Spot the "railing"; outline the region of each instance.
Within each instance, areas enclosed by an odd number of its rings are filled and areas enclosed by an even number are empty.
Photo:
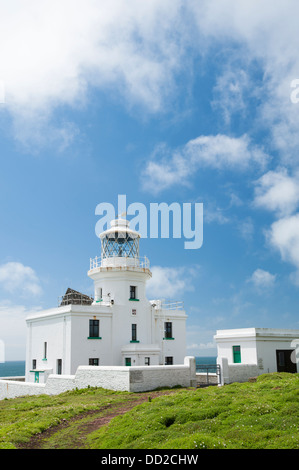
[[[198,386],[205,387],[203,386],[215,385],[219,385],[221,382],[221,369],[219,364],[196,364],[196,373],[199,374],[206,374],[205,377],[202,377],[202,380],[198,381]]]
[[[184,302],[182,301],[162,301],[162,309],[171,310],[183,310],[184,308]]]
[[[150,263],[147,257],[140,258],[136,257],[119,257],[115,256],[111,257],[106,257],[98,256],[100,257],[90,258],[90,270],[92,270],[101,267],[110,267],[108,266],[123,267],[121,266],[130,267],[145,268],[149,269]]]
[[[184,308],[184,302],[182,301],[172,301],[158,300],[155,300],[151,301],[152,306],[158,308],[156,309],[171,310],[183,310]]]

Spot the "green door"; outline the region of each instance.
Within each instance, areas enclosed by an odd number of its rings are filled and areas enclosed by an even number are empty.
[[[127,366],[131,366],[131,358],[125,358],[125,365]]]
[[[241,355],[240,346],[233,346],[233,362],[236,363],[241,363]]]
[[[35,371],[35,383],[39,383],[39,371]]]

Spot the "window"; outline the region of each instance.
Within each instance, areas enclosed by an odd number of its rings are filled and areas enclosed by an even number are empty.
[[[61,375],[62,373],[62,359],[57,359],[57,374]]]
[[[136,309],[132,309],[132,315],[136,316],[135,315],[137,314]]]
[[[131,341],[132,341],[136,342],[137,340],[137,324],[132,324],[132,337]]]
[[[165,322],[164,325],[164,339],[173,339],[172,332],[172,322]]]
[[[165,357],[165,365],[173,365],[173,357],[169,356]]]
[[[94,366],[98,366],[99,364],[99,358],[89,358],[89,365]]]
[[[236,363],[241,363],[241,349],[239,345],[237,346],[233,346],[233,362]]]
[[[99,338],[99,320],[91,319],[89,321],[89,338]]]
[[[99,287],[97,288],[96,289],[96,302],[98,302],[102,301],[102,289],[103,288]]]
[[[149,366],[150,364],[150,357],[145,357],[145,365]]]
[[[47,342],[44,342],[44,358],[42,359],[46,360],[47,358]]]
[[[128,358],[129,357],[125,358],[125,365],[127,366],[131,366],[131,358],[130,357]]]
[[[137,300],[137,290],[136,286],[130,286],[130,300]]]
[[[32,369],[36,369],[36,359],[33,359],[32,362]]]

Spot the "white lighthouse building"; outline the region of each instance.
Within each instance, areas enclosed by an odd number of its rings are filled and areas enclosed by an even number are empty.
[[[27,318],[26,381],[45,383],[50,373],[66,375],[75,374],[78,367],[84,365],[107,366],[134,366],[183,364],[186,353],[186,316],[182,302],[166,302],[162,300],[148,300],[146,296],[146,283],[152,276],[148,259],[139,255],[140,234],[130,229],[128,221],[120,218],[111,222],[111,227],[100,235],[102,256],[90,260],[90,269],[87,274],[94,281],[94,299],[69,289],[58,307],[42,311]]]

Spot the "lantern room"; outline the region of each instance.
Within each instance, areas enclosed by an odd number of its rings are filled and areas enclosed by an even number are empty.
[[[102,258],[120,257],[139,258],[139,243],[140,235],[135,231],[129,228],[129,222],[126,220],[121,218],[111,221],[111,228],[107,230],[100,234],[102,254]]]

